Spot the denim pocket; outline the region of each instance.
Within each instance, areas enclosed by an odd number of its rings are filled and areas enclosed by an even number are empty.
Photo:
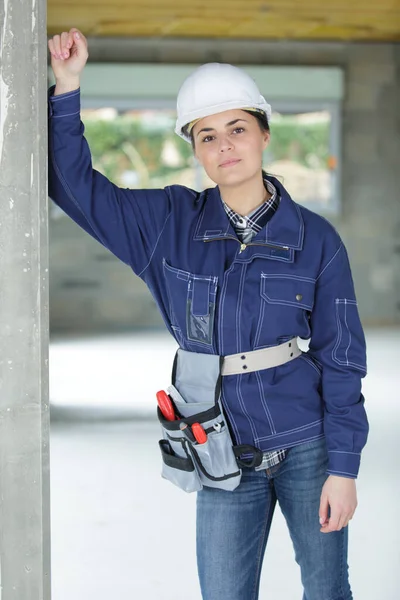
[[[291,275],[266,274],[262,273],[261,278],[261,296],[270,304],[300,308],[311,311],[314,304],[315,280],[308,278],[299,276]]]
[[[310,317],[314,305],[315,287],[315,279],[290,274],[261,273],[260,290],[260,307],[254,343],[254,349],[260,348],[271,345],[271,322],[276,324],[276,330],[281,331],[283,335],[283,342],[293,335],[294,330],[302,339],[307,339],[311,336]]]
[[[196,274],[171,266],[163,259],[164,274],[168,291],[170,307],[170,318],[173,326],[180,329],[188,341],[205,346],[212,346],[214,326],[215,310],[218,276]]]
[[[337,330],[337,336],[335,346],[332,352],[332,358],[338,365],[352,367],[365,373],[366,368],[364,336],[358,313],[357,304],[356,300],[336,298],[335,303]]]

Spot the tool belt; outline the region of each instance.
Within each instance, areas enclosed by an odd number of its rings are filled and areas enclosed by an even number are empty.
[[[297,344],[297,338],[277,346],[223,357],[216,355],[197,353],[178,349],[175,357],[172,374],[172,384],[166,389],[174,408],[175,420],[168,420],[158,406],[157,415],[161,425],[163,438],[159,442],[162,459],[162,476],[187,492],[199,491],[204,486],[213,487],[231,491],[239,485],[242,473],[242,467],[257,467],[262,463],[263,452],[253,446],[245,444],[233,445],[229,424],[223,411],[221,400],[221,385],[223,376],[234,375],[278,366],[296,358],[302,353]],[[244,455],[253,457],[249,459],[240,458]]]

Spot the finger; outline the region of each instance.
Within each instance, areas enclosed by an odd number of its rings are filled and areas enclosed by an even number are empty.
[[[73,38],[74,42],[78,45],[84,43],[82,44],[87,45],[85,36],[83,35],[81,31],[76,28],[71,28],[70,32],[69,32]]]
[[[348,526],[349,522],[349,521],[347,518],[343,524],[343,528],[346,528]]]
[[[339,522],[339,530],[346,527],[348,525],[350,518],[351,518],[349,514],[343,514]]]
[[[65,59],[69,57],[69,50],[67,47],[68,38],[69,34],[66,32],[62,32],[61,37],[61,49],[62,57]]]
[[[71,32],[67,32],[66,47],[69,51],[71,49],[74,43],[73,35]]]
[[[319,510],[319,514],[320,524],[323,525],[328,519],[328,515],[329,505],[328,498],[325,496],[321,496],[320,506]]]
[[[345,527],[349,524],[350,519],[351,521],[356,511],[357,504],[353,507],[355,508],[351,508],[344,512],[344,523],[346,523],[342,526]]]
[[[49,50],[51,54],[55,59],[56,57],[56,55],[54,47],[54,43],[52,39],[50,39],[49,41],[48,39],[48,44]]]
[[[320,532],[325,533],[330,533],[336,531],[336,527],[333,527],[330,522],[329,520],[328,522],[321,527]]]
[[[329,519],[329,521],[326,528],[324,528],[324,532],[328,532],[337,531],[337,529],[341,515],[332,511],[332,508],[331,511],[331,515]]]
[[[323,525],[322,525],[320,530],[323,531],[325,531],[329,529],[330,527],[330,518],[327,518]]]
[[[61,44],[60,35],[56,34],[58,35],[53,36],[54,49],[55,49],[56,56],[57,58],[61,58]]]
[[[337,527],[336,526],[336,531],[340,531],[343,527],[345,522],[345,518],[343,516],[339,521]]]

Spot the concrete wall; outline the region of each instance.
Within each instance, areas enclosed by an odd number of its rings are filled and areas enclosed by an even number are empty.
[[[189,63],[216,61],[238,64],[340,66],[345,70],[346,88],[343,111],[342,149],[343,153],[341,215],[330,219],[338,229],[349,251],[363,325],[399,324],[400,317],[400,44],[311,43],[259,42],[206,40],[130,40],[89,38],[90,61]],[[162,326],[162,320],[144,284],[98,244],[78,229],[76,225],[64,219],[51,221],[50,301],[51,327],[53,332],[117,330]]]

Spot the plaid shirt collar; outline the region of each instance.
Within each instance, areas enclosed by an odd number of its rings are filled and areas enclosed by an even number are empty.
[[[237,233],[248,231],[250,230],[253,235],[257,234],[266,224],[270,219],[278,208],[280,198],[274,185],[264,178],[264,181],[266,188],[272,197],[264,202],[258,207],[245,216],[241,215],[229,207],[221,197],[221,199],[228,217],[233,227]]]

